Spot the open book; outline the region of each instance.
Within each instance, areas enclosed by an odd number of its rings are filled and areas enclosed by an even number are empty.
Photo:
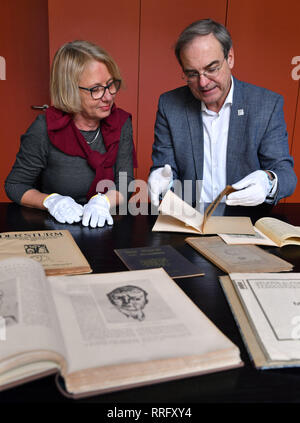
[[[231,234],[256,234],[249,217],[214,216],[211,216],[217,206],[223,197],[233,191],[232,186],[227,186],[209,206],[206,210],[204,215],[191,206],[170,190],[165,195],[159,207],[160,214],[158,216],[155,224],[151,231],[165,231],[191,233],[200,235],[205,234],[230,233]]]
[[[242,365],[238,348],[226,337],[212,323],[183,292],[162,268],[101,274],[46,277],[41,265],[33,260],[18,258],[0,261],[0,289],[2,293],[1,314],[5,322],[1,329],[0,370],[0,389],[5,389],[50,372],[61,374],[66,387],[59,385],[66,395],[79,397],[182,377],[223,370]]]
[[[287,245],[300,245],[300,228],[287,223],[278,219],[271,217],[265,217],[258,220],[254,225],[255,235],[250,235],[220,234],[220,237],[228,244],[251,244],[275,246],[281,247]]]
[[[0,233],[0,260],[18,256],[26,257],[41,263],[47,275],[74,274],[90,273],[92,270],[89,264],[79,248],[71,234],[68,230],[42,230],[40,231],[10,232]]]
[[[300,318],[298,309],[300,302],[300,273],[287,274],[275,273],[256,273],[251,274],[243,273],[233,273],[228,276],[220,277],[220,281],[249,353],[256,367],[263,369],[300,366]]]

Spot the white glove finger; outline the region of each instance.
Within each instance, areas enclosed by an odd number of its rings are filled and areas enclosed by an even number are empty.
[[[158,207],[159,203],[159,196],[161,192],[160,193],[159,187],[157,183],[152,183],[150,186],[150,198],[151,202],[154,206]]]
[[[89,226],[90,218],[91,218],[91,214],[90,210],[85,208],[84,211],[82,219],[82,222],[83,226]]]
[[[163,169],[162,172],[162,176],[167,177],[170,179],[172,178],[172,170],[170,165],[168,164],[166,164]]]
[[[238,205],[253,206],[262,203],[264,200],[264,196],[262,193],[260,188],[255,185],[253,185],[249,187],[239,191],[232,193],[227,197],[226,202],[227,205]]]
[[[82,214],[78,215],[80,214],[77,214],[73,216],[73,222],[77,223],[81,221],[82,219]]]
[[[81,219],[81,213],[80,209],[76,209],[72,207],[69,207],[65,209],[63,213],[61,211],[61,215],[64,215],[65,219],[67,223],[71,224],[75,222],[79,222]]]
[[[83,206],[77,203],[76,203],[74,208],[73,209],[77,216],[82,216],[83,214]]]
[[[255,192],[255,190],[253,190],[253,186],[250,186],[250,187],[239,190],[229,194],[227,197],[228,200],[244,200],[252,196]]]
[[[66,220],[64,216],[63,217],[60,213],[56,213],[52,216],[60,223],[66,223]]]
[[[66,217],[66,222],[70,224],[75,223],[77,223],[81,221],[82,217],[77,214],[70,214],[70,215]]]
[[[232,187],[237,190],[241,190],[253,185],[255,182],[251,179],[247,177],[234,184],[232,184]]]
[[[65,217],[69,224],[70,222],[68,221],[73,219],[72,224],[75,218],[77,222],[78,217],[79,217],[79,221],[83,213],[83,207],[75,202],[75,201],[71,203],[69,202],[67,203],[62,201],[62,202],[57,204],[55,211],[55,212],[60,214],[60,215]]]
[[[98,223],[99,217],[99,213],[97,209],[93,209],[91,213],[90,224],[91,227],[96,228],[98,225],[99,227]]]
[[[99,227],[103,227],[105,225],[106,217],[102,215],[99,215],[97,221],[97,226]]]
[[[113,225],[113,219],[111,215],[109,214],[108,213],[107,220],[107,224],[109,225]]]

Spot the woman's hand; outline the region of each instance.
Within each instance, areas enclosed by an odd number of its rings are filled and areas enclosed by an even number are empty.
[[[63,196],[59,194],[55,193],[46,197],[43,204],[51,215],[60,223],[67,223],[72,224],[72,223],[81,221],[83,213],[83,206],[75,202],[71,197],[67,196]]]
[[[113,220],[109,210],[110,210],[110,203],[108,197],[104,195],[98,193],[98,194],[92,197],[87,204],[84,205],[84,208],[82,220],[82,224],[85,226],[90,226],[94,228],[97,227],[103,227],[107,221],[107,225],[113,225]]]

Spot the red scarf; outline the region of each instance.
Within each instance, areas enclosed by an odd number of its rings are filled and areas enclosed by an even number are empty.
[[[61,151],[69,155],[82,157],[86,159],[88,163],[95,171],[95,177],[89,189],[87,196],[88,201],[96,192],[96,187],[98,182],[102,180],[109,180],[114,181],[114,176],[113,167],[116,161],[122,127],[127,120],[131,115],[125,111],[113,105],[110,115],[106,118],[101,120],[101,131],[106,149],[106,153],[102,154],[92,150],[79,130],[75,125],[71,114],[65,113],[51,106],[46,111],[46,118],[48,135],[51,143]],[[135,150],[133,145],[133,157],[134,167],[137,167]]]

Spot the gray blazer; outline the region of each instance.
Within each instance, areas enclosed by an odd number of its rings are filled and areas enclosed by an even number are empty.
[[[282,96],[266,89],[242,82],[234,78],[233,104],[231,110],[228,138],[226,172],[227,179],[226,184],[233,184],[252,172],[259,169],[275,171],[278,178],[278,188],[274,204],[282,198],[291,195],[296,187],[297,179],[293,169],[293,160],[289,153],[288,139],[284,117]],[[188,87],[184,86],[165,93],[160,96],[155,126],[155,138],[152,155],[153,165],[151,170],[169,163],[173,171],[173,178],[182,181],[191,180],[193,185],[193,204],[195,200],[196,180],[201,181],[203,176],[203,131],[201,107],[200,101],[193,96]]]

